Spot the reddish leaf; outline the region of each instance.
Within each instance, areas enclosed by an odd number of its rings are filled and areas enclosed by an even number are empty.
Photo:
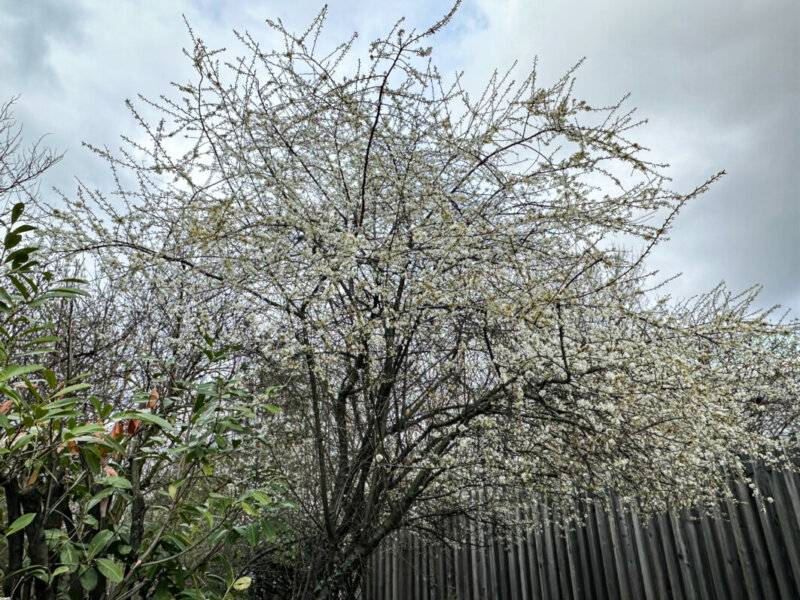
[[[141,421],[137,419],[129,419],[127,427],[127,432],[130,437],[135,434],[141,426]]]
[[[110,433],[110,437],[116,440],[118,438],[123,436],[125,431],[124,428],[124,421],[121,420],[116,422]]]

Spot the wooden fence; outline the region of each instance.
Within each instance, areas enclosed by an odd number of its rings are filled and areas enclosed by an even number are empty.
[[[521,531],[506,541],[493,536],[488,530],[472,527],[464,544],[457,548],[433,544],[401,531],[369,560],[361,596],[366,600],[433,600],[682,599],[755,600],[800,599],[800,474],[758,468],[751,475],[765,498],[772,497],[774,502],[754,498],[747,486],[739,481],[731,484],[737,501],[722,503],[712,518],[672,512],[655,517],[648,523],[641,523],[635,512],[623,510],[615,502],[609,512],[594,504],[584,526],[565,531],[551,522],[545,507],[531,509],[529,515],[542,525],[529,531]]]

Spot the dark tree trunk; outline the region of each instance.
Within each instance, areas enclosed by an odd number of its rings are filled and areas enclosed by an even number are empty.
[[[26,513],[35,513],[35,517],[31,523],[25,530],[28,541],[28,553],[32,565],[38,565],[49,571],[50,565],[50,557],[45,535],[46,524],[45,519],[45,509],[42,505],[42,494],[35,486],[24,491],[20,496],[23,507]],[[35,577],[33,583],[34,597],[40,600],[55,600],[55,591],[50,584]]]
[[[8,563],[6,573],[12,573],[21,569],[24,549],[24,531],[19,531],[7,537],[8,549]],[[21,515],[21,504],[17,484],[15,480],[4,482],[3,486],[5,493],[7,518],[9,525]],[[5,596],[11,597],[16,582],[19,577],[8,577],[3,584],[3,592]]]

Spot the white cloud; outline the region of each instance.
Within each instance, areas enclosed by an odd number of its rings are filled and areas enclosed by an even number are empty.
[[[781,302],[800,310],[800,179],[798,175],[800,127],[800,3],[790,0],[750,2],[670,0],[600,2],[585,0],[467,0],[450,27],[434,40],[434,59],[444,73],[465,68],[467,84],[477,87],[496,67],[505,68],[518,58],[523,66],[539,55],[541,82],[550,84],[582,57],[588,58],[578,73],[577,92],[591,103],[612,103],[630,90],[632,101],[651,122],[640,134],[655,159],[671,162],[676,189],[687,190],[723,167],[730,174],[678,219],[671,243],[658,250],[651,263],[669,273],[683,271],[686,275],[670,288],[680,294],[697,293],[723,279],[740,289],[757,282],[765,283],[764,304]],[[185,80],[192,70],[180,50],[190,43],[181,17],[185,13],[196,33],[212,46],[237,47],[230,29],[250,29],[258,38],[271,39],[263,19],[280,17],[292,29],[304,29],[321,7],[321,1],[299,0],[290,3],[247,0],[116,1],[88,0],[70,2],[5,2],[0,9],[0,71],[9,94],[21,93],[17,114],[32,138],[51,131],[50,145],[69,151],[66,160],[52,174],[49,182],[71,190],[73,175],[101,188],[110,182],[104,165],[79,146],[82,139],[97,145],[118,146],[119,135],[136,132],[122,101],[139,93],[151,97],[170,92],[169,82]],[[449,10],[450,2],[414,0],[401,5],[385,1],[349,0],[330,3],[325,42],[332,45],[359,29],[361,47],[388,30],[403,13],[409,17],[403,27],[423,29]]]

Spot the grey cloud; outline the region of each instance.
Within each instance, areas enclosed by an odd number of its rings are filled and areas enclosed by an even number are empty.
[[[652,149],[651,158],[671,164],[674,189],[686,192],[722,168],[729,174],[679,216],[668,243],[657,249],[649,264],[666,276],[683,271],[685,276],[667,288],[679,295],[696,295],[724,279],[736,291],[762,282],[761,305],[780,303],[800,312],[800,169],[800,4],[791,0],[763,0],[759,2],[730,2],[726,0],[636,2],[629,0],[602,3],[571,0],[508,0],[502,3],[478,0],[490,24],[483,30],[473,30],[472,39],[461,43],[463,61],[483,69],[538,54],[542,82],[551,82],[583,55],[587,60],[577,74],[577,93],[592,103],[612,102],[631,91],[630,105],[640,107],[639,115],[652,121],[635,135]]]
[[[444,74],[463,69],[467,86],[484,81],[495,67],[506,68],[515,58],[527,65],[534,55],[540,56],[540,81],[550,84],[584,55],[588,59],[577,75],[577,94],[594,104],[614,102],[630,90],[631,101],[650,122],[636,137],[652,149],[652,159],[671,163],[675,189],[687,191],[718,170],[726,169],[729,175],[679,216],[670,242],[657,250],[650,264],[668,275],[682,270],[686,275],[669,288],[679,295],[697,294],[724,279],[737,290],[759,282],[764,284],[763,304],[782,303],[800,311],[800,147],[800,4],[794,0],[762,0],[750,2],[674,0],[591,2],[583,0],[466,0],[450,27],[434,39],[434,60]],[[22,92],[17,114],[34,136],[53,130],[52,144],[71,152],[50,181],[70,192],[73,174],[104,188],[104,165],[79,147],[80,140],[117,146],[118,135],[135,129],[121,102],[141,91],[148,97],[170,92],[169,81],[185,78],[189,70],[179,49],[189,43],[180,15],[185,12],[197,33],[213,47],[237,48],[229,29],[249,29],[258,39],[271,39],[263,19],[281,17],[290,29],[303,30],[323,5],[319,0],[284,2],[185,0],[178,2],[116,0],[9,2],[0,4],[0,71],[9,95]],[[372,0],[330,2],[324,45],[333,45],[359,30],[358,53],[375,37],[385,34],[400,15],[407,14],[406,28],[424,29],[449,10],[451,0],[412,0],[402,5]]]
[[[50,59],[50,47],[53,40],[57,38],[80,42],[82,35],[81,24],[83,12],[77,4],[62,2],[58,0],[44,0],[36,2],[9,2],[0,7],[0,40],[0,50],[11,63],[11,68],[17,75],[29,80],[34,79],[41,85],[59,86],[59,79]]]

